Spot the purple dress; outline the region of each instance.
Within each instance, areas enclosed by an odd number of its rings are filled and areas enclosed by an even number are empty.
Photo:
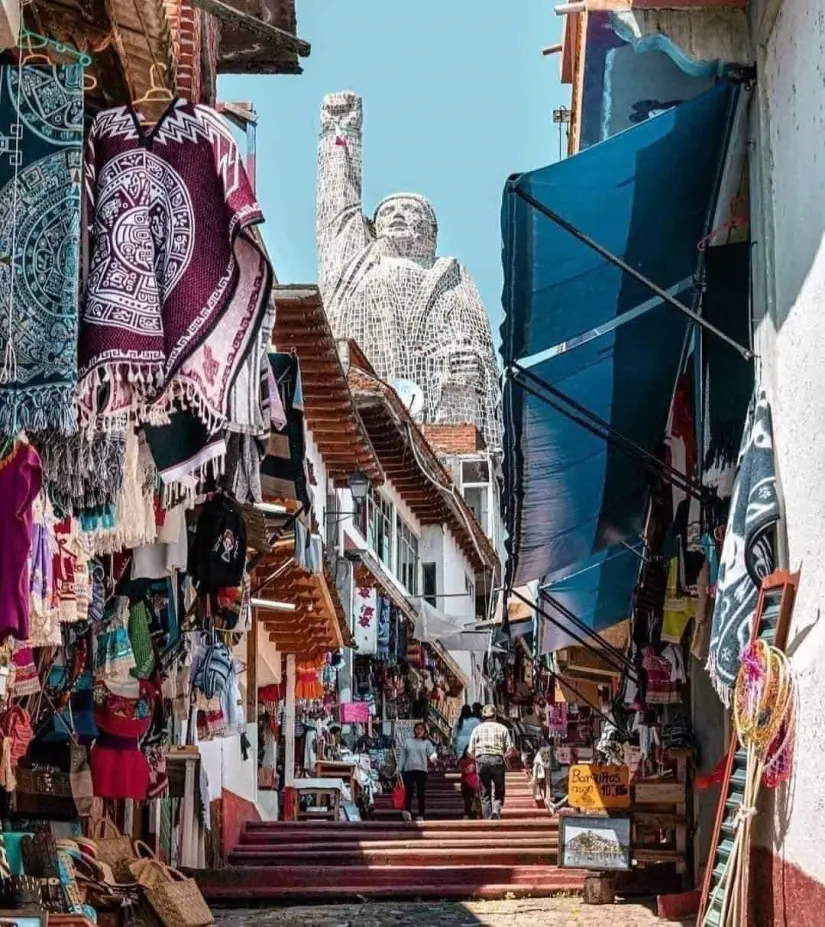
[[[30,550],[32,541],[33,503],[41,488],[42,474],[40,459],[33,447],[19,441],[8,456],[0,460],[0,498],[5,502],[0,508],[0,534],[3,538],[3,555],[0,559],[0,640],[12,636],[21,641],[27,641],[29,634],[30,580]]]

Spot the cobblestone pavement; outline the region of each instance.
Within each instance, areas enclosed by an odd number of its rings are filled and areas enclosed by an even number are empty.
[[[593,907],[584,905],[577,899],[530,899],[516,901],[453,903],[442,902],[361,904],[349,905],[289,907],[261,907],[215,911],[217,927],[534,927],[550,925],[554,927],[650,927],[667,923],[656,918],[648,906],[632,904]],[[694,921],[684,921],[685,927]]]

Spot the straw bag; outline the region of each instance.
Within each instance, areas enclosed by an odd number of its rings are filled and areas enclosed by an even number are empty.
[[[102,818],[97,821],[96,831],[102,835],[96,838],[96,860],[110,867],[117,882],[123,884],[131,882],[132,878],[129,867],[135,860],[143,858],[154,859],[154,853],[146,844],[140,841],[134,841],[129,837],[121,834],[114,823],[108,818]]]
[[[130,867],[131,874],[142,887],[151,906],[165,927],[210,927],[216,922],[195,880],[185,877],[182,873],[168,867],[156,860],[139,860]]]

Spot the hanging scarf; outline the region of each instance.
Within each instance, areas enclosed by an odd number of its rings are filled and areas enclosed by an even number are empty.
[[[752,404],[746,424],[719,568],[718,588],[713,617],[709,655],[707,669],[720,697],[728,704],[741,662],[741,655],[750,640],[760,584],[774,569],[774,527],[780,516],[779,500],[777,495],[770,406],[763,390]]]
[[[0,135],[8,146],[0,155],[0,433],[52,428],[68,433],[76,429],[75,398],[77,375],[77,321],[83,114],[83,68],[77,64],[43,67],[0,66]]]
[[[123,483],[126,440],[126,424],[124,419],[121,427],[102,432],[90,432],[83,430],[71,436],[56,435],[52,432],[44,432],[36,435],[33,442],[40,453],[44,471],[44,479],[54,505],[61,513],[102,519],[105,511],[113,518],[118,499]]]
[[[98,113],[91,128],[86,157],[86,188],[93,225],[89,276],[80,335],[81,380],[78,397],[85,412],[110,416],[127,411],[133,418],[161,423],[176,402],[196,412],[212,433],[227,421],[230,388],[250,350],[257,345],[271,287],[272,270],[252,226],[263,219],[229,128],[212,109],[177,99],[149,132],[132,109],[122,106]]]

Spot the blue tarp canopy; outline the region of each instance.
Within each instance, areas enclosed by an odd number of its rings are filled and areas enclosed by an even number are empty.
[[[564,569],[554,576],[548,577],[540,588],[546,600],[553,604],[551,611],[554,617],[561,617],[568,612],[580,619],[594,631],[601,631],[629,617],[629,592],[633,587],[638,575],[643,545],[638,541],[634,546],[606,548],[570,568]]]
[[[501,330],[504,364],[505,472],[504,515],[508,533],[508,584],[570,577],[547,591],[561,599],[590,627],[599,630],[627,617],[639,559],[620,545],[637,544],[643,528],[648,479],[638,451],[655,455],[664,436],[667,417],[688,334],[689,316],[664,301],[539,210],[543,204],[690,308],[693,303],[699,241],[704,237],[725,150],[730,116],[738,89],[724,80],[704,94],[560,163],[511,178],[505,190],[502,216],[505,320]],[[593,427],[593,414],[603,427]]]

